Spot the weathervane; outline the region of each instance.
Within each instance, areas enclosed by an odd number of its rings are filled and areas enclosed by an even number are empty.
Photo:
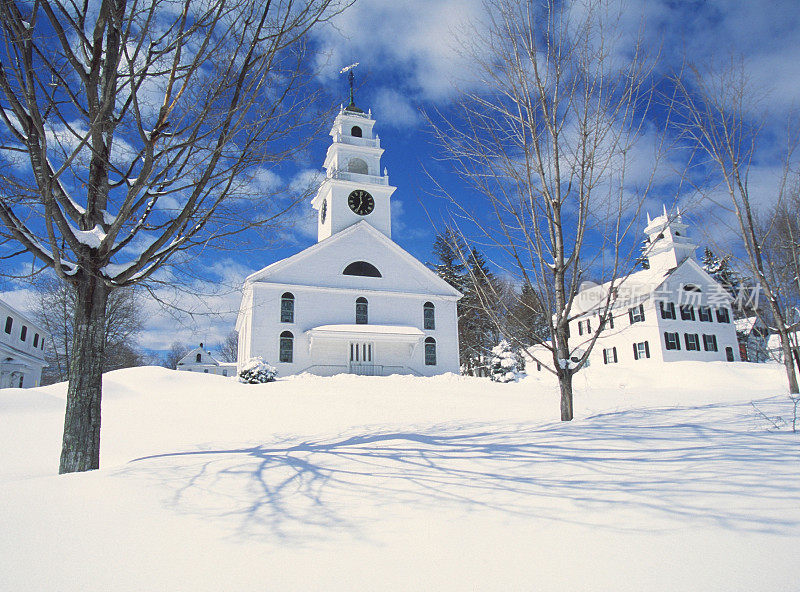
[[[356,62],[341,69],[339,74],[343,74],[349,71],[348,77],[349,83],[350,97],[350,101],[347,110],[360,111],[355,107],[354,100],[354,92],[353,88],[354,80],[354,74],[353,69],[359,65],[359,62]]]

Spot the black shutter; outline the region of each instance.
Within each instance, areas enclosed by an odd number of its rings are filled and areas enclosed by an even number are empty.
[[[650,358],[649,345],[648,341],[646,341],[644,342],[645,346],[645,354],[647,358]]]
[[[613,358],[615,363],[618,363],[617,352],[615,345],[612,349],[613,349]]]
[[[641,321],[643,322],[646,320],[644,311],[643,304],[639,304],[639,309],[641,317]]]
[[[633,345],[633,348],[634,360],[638,360],[639,359],[638,354],[637,346],[635,342]]]
[[[681,350],[680,341],[680,337],[679,333],[675,332],[674,334],[675,336],[676,348],[679,352]]]
[[[605,348],[603,351],[603,356],[604,364],[608,364],[607,351]]]
[[[633,316],[633,308],[630,308],[629,311],[629,316],[630,324],[632,324],[634,323]]]

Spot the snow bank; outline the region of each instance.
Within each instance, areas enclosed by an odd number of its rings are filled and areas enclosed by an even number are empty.
[[[270,384],[244,385],[231,378],[150,368],[123,369],[104,376],[102,471],[55,477],[66,386],[0,391],[0,523],[1,589],[6,590],[528,590],[792,590],[800,577],[792,541],[800,535],[800,452],[797,434],[771,431],[764,418],[788,413],[780,368],[745,364],[678,364],[668,376],[656,377],[639,368],[623,378],[605,368],[576,379],[576,421],[558,422],[558,395],[553,380],[540,372],[511,385],[451,375],[428,379],[411,377],[286,377]],[[755,397],[763,417],[749,403]]]

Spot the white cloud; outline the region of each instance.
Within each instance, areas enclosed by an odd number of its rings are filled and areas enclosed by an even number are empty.
[[[404,95],[392,89],[384,88],[379,88],[376,93],[373,102],[373,112],[375,116],[380,118],[381,124],[384,126],[398,128],[408,128],[415,127],[421,122],[421,116],[417,107]]]

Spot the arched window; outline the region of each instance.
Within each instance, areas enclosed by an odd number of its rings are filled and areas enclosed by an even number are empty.
[[[373,265],[364,261],[356,261],[346,266],[342,274],[347,275],[373,277],[382,277],[380,271]]]
[[[293,334],[289,331],[285,331],[280,334],[279,351],[279,361],[286,363],[293,363]]]
[[[430,337],[425,339],[425,349],[424,353],[425,357],[425,365],[436,365],[437,362],[436,357],[436,342],[434,338]]]
[[[197,353],[199,354],[196,354],[196,363],[200,363],[202,358],[202,354],[201,353]]]
[[[294,297],[292,293],[286,292],[281,296],[280,321],[283,323],[294,323]]]
[[[424,329],[429,330],[435,330],[435,308],[432,302],[426,302],[423,306]]]
[[[368,303],[367,299],[363,297],[359,297],[356,301],[356,324],[368,324]]]
[[[351,172],[361,174],[368,174],[368,167],[367,162],[360,158],[351,158],[348,163],[348,172]]]
[[[362,129],[358,126],[353,126],[351,129],[351,133],[350,135],[354,137],[362,137]]]

